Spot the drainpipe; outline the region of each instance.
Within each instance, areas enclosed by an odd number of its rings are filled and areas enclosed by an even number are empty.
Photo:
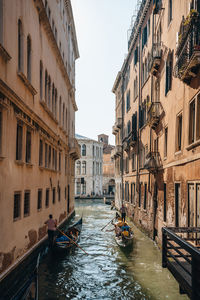
[[[122,173],[121,171],[122,187],[122,199],[121,204],[123,204],[124,198],[124,180],[123,176],[124,172],[124,155],[123,151],[124,147],[123,147],[124,131],[124,73],[122,73],[122,111],[121,109],[122,113],[122,129],[121,134],[122,148],[121,163]]]
[[[138,196],[139,194],[139,183],[140,185],[139,178],[139,165],[140,159],[139,155],[140,151],[140,131],[139,127],[140,123],[140,116],[139,111],[140,113],[141,94],[141,59],[142,52],[141,45],[141,27],[139,30],[139,37],[138,52],[139,56],[138,54],[139,71],[138,82],[139,83],[138,90],[139,90],[138,97],[138,116],[137,125],[138,129],[137,134],[137,161],[136,178],[136,189],[138,186]]]

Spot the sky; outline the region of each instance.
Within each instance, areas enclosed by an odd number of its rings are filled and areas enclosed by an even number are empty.
[[[112,88],[118,72],[120,71],[125,57],[128,52],[128,30],[131,24],[131,19],[134,14],[136,4],[136,0],[71,0],[75,24],[80,57],[76,62],[76,99],[78,110],[76,113],[76,133],[88,137],[97,141],[99,134],[107,134],[109,137],[109,143],[115,145],[115,139],[112,133],[112,127],[115,121],[115,96],[112,92]]]

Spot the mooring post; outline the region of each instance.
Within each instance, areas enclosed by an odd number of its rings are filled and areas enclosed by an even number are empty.
[[[162,267],[165,268],[167,267],[167,236],[165,232],[164,227],[162,229]]]

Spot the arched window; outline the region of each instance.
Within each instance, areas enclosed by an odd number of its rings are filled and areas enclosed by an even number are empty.
[[[83,161],[82,164],[82,174],[85,175],[86,175],[86,161]]]
[[[167,95],[168,91],[171,90],[172,82],[172,78],[173,62],[173,52],[170,52],[168,55],[168,57],[166,63],[166,73],[165,88],[165,95]]]
[[[86,145],[84,143],[82,146],[82,156],[86,156]]]
[[[55,89],[55,102],[54,115],[57,121],[57,89]]]
[[[23,35],[22,24],[21,20],[18,20],[18,69],[19,71],[23,71]]]
[[[85,195],[86,193],[86,182],[84,180],[84,184],[82,186],[82,194]]]
[[[63,113],[62,111],[63,115],[63,121],[62,119],[63,122],[62,124],[64,129],[65,125],[65,104],[63,102]]]
[[[27,38],[27,78],[31,83],[31,39],[29,35]]]
[[[40,62],[40,97],[41,101],[43,97],[43,65],[41,60]]]
[[[81,163],[82,162],[78,161],[76,167],[77,175],[81,175]]]
[[[52,100],[51,98],[52,102],[52,112],[54,116],[55,101],[54,96],[55,98],[55,93],[54,82],[52,85]]]
[[[68,119],[68,112],[66,107],[65,120],[65,124],[66,122],[65,127],[67,133],[68,127],[68,123],[67,125]]]
[[[78,180],[76,183],[76,194],[79,195],[80,195],[81,191],[81,184]]]

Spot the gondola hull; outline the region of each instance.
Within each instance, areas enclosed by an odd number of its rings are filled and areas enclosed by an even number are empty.
[[[78,221],[68,228],[68,231],[66,233],[67,237],[69,231],[72,231],[77,233],[77,235],[75,239],[71,240],[58,241],[58,239],[56,239],[53,247],[53,251],[68,252],[78,246],[75,245],[79,242],[80,238],[80,235],[82,227],[82,218],[78,220]]]
[[[115,240],[118,246],[120,246],[120,247],[125,249],[126,248],[132,247],[133,243],[133,234],[131,234],[130,237],[115,236]]]

